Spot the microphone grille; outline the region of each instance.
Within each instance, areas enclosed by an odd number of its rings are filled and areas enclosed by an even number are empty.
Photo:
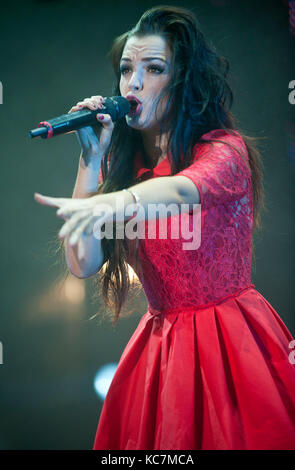
[[[120,119],[130,112],[130,102],[125,98],[121,96],[114,96],[109,98],[116,108],[116,119]]]

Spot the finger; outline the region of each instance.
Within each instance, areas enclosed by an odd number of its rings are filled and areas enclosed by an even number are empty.
[[[76,105],[72,107],[68,112],[68,114],[72,112],[74,112],[79,110],[84,106],[80,105]]]
[[[75,209],[74,207],[70,208],[66,206],[63,206],[59,208],[56,213],[57,217],[62,218],[68,217],[72,215],[73,213],[73,212],[77,211],[77,206]]]
[[[77,243],[79,238],[82,236],[83,232],[84,232],[91,221],[92,217],[91,213],[89,216],[85,218],[77,228],[73,231],[69,240],[70,245],[73,245]]]
[[[58,209],[56,213],[58,217],[62,218],[70,216],[75,212],[85,210],[89,207],[89,203],[88,198],[81,199],[77,200],[72,198],[69,202]]]
[[[99,97],[93,96],[91,99],[92,104],[94,104],[96,108],[103,109],[104,108],[105,100],[103,97]]]
[[[100,102],[104,103],[105,102],[105,98],[100,95],[95,95],[91,96],[92,101],[93,100],[97,100],[95,101]]]
[[[108,114],[103,114],[99,113],[96,115],[96,119],[103,125],[103,127],[107,128],[111,128],[115,125],[114,124],[112,120],[110,115]]]
[[[39,203],[42,205],[52,206],[55,207],[59,207],[64,204],[68,201],[68,198],[60,198],[45,196],[39,193],[34,193],[34,199]]]
[[[84,107],[89,107],[93,109],[95,109],[98,107],[102,107],[103,103],[105,102],[105,98],[99,95],[95,96],[90,97],[92,98],[86,98],[82,101],[77,102],[77,104],[72,107],[68,112],[69,113],[77,111]],[[94,105],[95,103],[95,107]]]
[[[79,212],[71,217],[71,219],[66,222],[62,227],[59,233],[59,238],[62,239],[64,238],[71,233],[82,219],[84,219],[85,215],[88,215],[88,213],[85,214],[84,211],[79,211]]]
[[[85,102],[85,106],[86,106],[90,109],[94,110],[95,109],[102,109],[104,105],[102,101],[95,99],[90,99],[86,101]]]
[[[58,214],[57,212],[57,217],[61,219],[67,220],[69,219],[71,215],[60,213],[62,214]]]

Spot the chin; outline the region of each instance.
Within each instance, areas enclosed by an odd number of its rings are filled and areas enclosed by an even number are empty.
[[[128,126],[138,130],[151,130],[155,128],[156,126],[156,122],[148,122],[146,123],[142,120],[138,120],[126,119],[126,122]]]
[[[126,122],[128,126],[134,129],[142,129],[142,127],[138,122],[134,122],[131,120],[126,119]]]

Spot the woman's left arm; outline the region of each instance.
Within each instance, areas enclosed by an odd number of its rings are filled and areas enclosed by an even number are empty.
[[[42,195],[39,193],[35,193],[35,200],[40,204],[58,208],[57,216],[66,219],[65,223],[62,227],[59,233],[59,238],[62,239],[70,235],[69,241],[70,245],[75,245],[84,232],[89,234],[95,229],[98,238],[101,226],[108,222],[128,220],[134,214],[134,199],[131,192],[121,190],[110,193],[97,194],[88,198],[59,198]],[[169,210],[169,205],[172,205],[178,212],[185,213],[192,209],[194,205],[199,204],[200,198],[198,189],[188,177],[182,175],[166,176],[150,179],[132,186],[126,189],[135,191],[139,198],[139,211],[137,215],[138,220],[145,220],[166,217]]]
[[[193,204],[200,204],[200,197],[198,189],[190,179],[183,175],[175,176],[165,176],[151,179],[129,187],[128,190],[134,190],[139,197],[139,203],[145,215],[146,221],[149,217],[149,208],[156,207],[156,205],[162,204],[168,209],[168,205],[175,204],[179,209],[181,206],[182,212],[187,212],[193,208]],[[129,203],[134,202],[132,195],[129,192]]]

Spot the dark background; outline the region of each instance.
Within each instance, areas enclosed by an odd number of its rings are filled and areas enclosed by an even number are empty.
[[[102,403],[94,391],[93,378],[99,367],[108,362],[117,362],[147,305],[143,292],[131,304],[135,311],[132,316],[120,319],[115,328],[108,322],[89,321],[90,316],[102,308],[102,299],[93,300],[94,287],[93,279],[79,280],[70,275],[64,285],[60,280],[64,272],[60,255],[54,252],[54,241],[63,221],[57,218],[54,208],[45,208],[34,201],[33,192],[59,197],[71,197],[78,167],[80,148],[74,134],[61,136],[48,140],[28,138],[28,130],[36,127],[39,122],[67,112],[76,101],[98,94],[110,97],[114,76],[107,54],[114,38],[133,27],[145,10],[160,4],[184,6],[194,10],[204,31],[223,55],[230,60],[235,100],[233,110],[245,134],[266,138],[259,147],[263,155],[266,201],[269,212],[263,215],[263,229],[256,239],[256,267],[252,274],[252,281],[260,293],[272,304],[294,336],[295,330],[294,301],[294,247],[295,106],[288,102],[288,83],[295,78],[294,37],[289,30],[287,1],[240,1],[226,0],[170,2],[132,1],[57,1],[30,1],[1,4],[0,19],[0,79],[3,85],[3,102],[0,106],[2,235],[0,340],[3,346],[3,363],[0,368],[0,449],[88,449],[92,447]]]

